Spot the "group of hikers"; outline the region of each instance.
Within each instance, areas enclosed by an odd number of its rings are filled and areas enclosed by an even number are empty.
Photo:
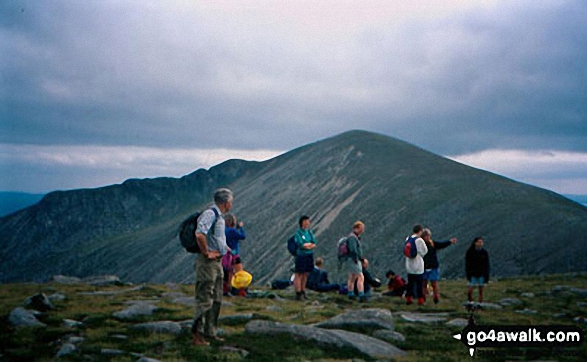
[[[192,327],[192,343],[197,346],[208,345],[210,340],[223,341],[216,332],[223,295],[246,295],[246,288],[235,288],[234,280],[237,275],[244,272],[240,252],[240,242],[246,238],[243,222],[239,222],[235,216],[229,213],[232,208],[234,197],[229,189],[223,188],[215,191],[213,205],[198,216],[195,238],[199,252],[196,257],[195,267],[196,279],[196,303],[194,323]],[[381,287],[381,281],[373,276],[369,270],[369,262],[363,254],[362,235],[365,231],[365,224],[361,221],[355,222],[349,235],[340,239],[337,246],[338,250],[339,267],[347,274],[346,284],[341,285],[329,282],[323,258],[319,257],[314,260],[314,253],[317,243],[316,237],[310,229],[311,219],[307,216],[303,216],[299,219],[297,232],[288,240],[288,250],[295,256],[293,281],[297,300],[307,300],[306,288],[320,292],[337,291],[343,294],[347,294],[349,299],[367,303],[370,289]],[[433,241],[431,231],[418,224],[413,227],[412,234],[406,238],[404,246],[405,265],[407,274],[407,281],[390,269],[386,274],[387,280],[387,291],[382,295],[404,297],[406,304],[411,305],[416,298],[419,305],[423,305],[427,299],[429,283],[435,304],[439,303],[439,290],[438,283],[440,279],[439,262],[436,252],[457,243],[457,237],[444,241]],[[467,292],[468,300],[472,302],[474,289],[479,288],[479,303],[483,302],[483,287],[489,280],[489,255],[483,247],[483,238],[476,237],[467,251],[465,259],[467,278],[469,282]],[[285,281],[284,286],[289,285],[289,281]]]

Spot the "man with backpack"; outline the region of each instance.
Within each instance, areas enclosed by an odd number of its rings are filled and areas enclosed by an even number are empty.
[[[226,243],[225,226],[225,221],[222,215],[226,214],[231,210],[234,197],[230,189],[222,188],[215,191],[214,196],[214,205],[202,213],[197,219],[196,240],[199,251],[196,258],[195,270],[196,274],[196,302],[194,323],[192,327],[192,345],[201,346],[209,345],[205,338],[220,341],[224,340],[217,336],[216,332],[223,294],[223,270],[221,262],[222,256],[229,251]]]
[[[424,228],[419,224],[414,226],[412,235],[407,238],[404,244],[404,255],[406,259],[405,265],[408,276],[408,282],[406,294],[406,304],[409,305],[413,304],[413,298],[417,296],[419,305],[424,305],[424,299],[422,287],[423,283],[424,263],[423,257],[427,252],[428,250],[424,241],[421,237]]]
[[[356,298],[354,291],[355,285],[356,284],[359,298],[359,302],[366,302],[367,298],[364,293],[364,278],[362,266],[363,260],[364,262],[361,240],[360,236],[364,233],[365,227],[364,223],[360,221],[356,221],[353,225],[352,233],[345,239],[340,241],[338,246],[339,250],[339,258],[342,264],[343,268],[348,274],[347,286],[348,290],[348,297],[352,300]],[[343,253],[340,249],[346,250]]]

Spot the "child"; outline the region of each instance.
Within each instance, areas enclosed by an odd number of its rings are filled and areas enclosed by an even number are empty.
[[[469,282],[468,291],[468,301],[473,302],[473,292],[475,287],[478,287],[479,293],[479,303],[483,303],[483,290],[484,286],[489,280],[489,276],[490,268],[488,252],[483,247],[484,243],[482,237],[476,237],[467,251],[466,256],[466,274]]]
[[[385,274],[388,279],[387,287],[388,291],[382,294],[388,296],[397,296],[402,297],[406,290],[406,282],[401,276],[397,275],[391,269]]]

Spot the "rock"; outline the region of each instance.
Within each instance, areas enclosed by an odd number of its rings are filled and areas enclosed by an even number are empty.
[[[373,335],[374,337],[385,341],[392,342],[405,342],[406,339],[405,336],[398,332],[389,330],[377,330]]]
[[[52,277],[52,281],[56,283],[63,284],[79,284],[81,283],[81,279],[76,277],[65,276],[61,275],[57,275]]]
[[[390,344],[375,338],[352,332],[340,330],[331,330],[301,325],[291,325],[268,321],[250,321],[245,327],[246,334],[257,334],[273,336],[277,334],[286,334],[291,336],[296,339],[306,340],[315,342],[319,345],[327,347],[346,348],[352,349],[375,359],[379,358],[383,358],[387,359],[396,357],[405,356],[405,352]]]
[[[151,316],[155,311],[159,309],[158,307],[149,304],[144,303],[140,304],[135,304],[124,310],[117,312],[113,314],[114,317],[120,319],[132,319],[141,316]]]
[[[277,312],[275,313],[283,312],[283,309],[280,307],[272,305],[273,306],[267,306],[266,309],[267,311],[272,312]]]
[[[573,287],[567,286],[558,285],[551,288],[551,292],[554,294],[560,293],[566,291],[567,291]]]
[[[8,320],[13,326],[17,328],[36,327],[46,327],[46,325],[36,319],[34,312],[25,309],[20,307],[13,309],[9,316]]]
[[[586,289],[572,288],[568,290],[574,294],[581,295],[579,296],[587,297],[587,291]]]
[[[61,347],[56,356],[57,358],[62,357],[74,353],[77,349],[75,345],[70,343],[66,343]]]
[[[179,304],[187,306],[194,307],[196,303],[195,302],[195,298],[193,297],[180,297],[182,298],[177,298],[173,300],[172,299],[172,303],[177,304]]]
[[[49,296],[48,297],[49,300],[52,301],[62,301],[66,300],[66,296],[62,294],[58,294],[56,293]]]
[[[156,299],[155,300],[151,299],[147,300],[130,300],[125,302],[124,304],[130,305],[145,304],[154,305],[160,302],[160,300]]]
[[[580,307],[587,307],[587,303],[585,302],[577,302],[577,306]]]
[[[240,355],[244,358],[246,358],[250,353],[247,351],[246,350],[228,346],[227,346],[219,348],[219,350],[222,352],[239,354]]]
[[[117,285],[121,285],[122,283],[119,278],[115,275],[106,275],[102,276],[92,276],[84,278],[81,281],[82,283],[90,285],[99,286]]]
[[[69,319],[64,319],[62,323],[62,326],[65,328],[75,328],[83,326],[83,323],[81,322]]]
[[[385,309],[373,309],[366,309],[350,310],[345,313],[332,318],[323,322],[316,324],[315,326],[320,328],[337,329],[382,329],[393,330],[395,329],[393,317],[390,311]]]
[[[456,318],[446,323],[447,326],[463,328],[467,326],[468,324],[468,320],[463,318]]]
[[[111,335],[110,337],[115,339],[122,340],[128,340],[129,338],[128,336],[120,334],[114,334],[116,335]]]
[[[519,314],[530,315],[534,315],[538,314],[538,312],[534,310],[528,309],[527,308],[523,310],[520,310],[514,311]]]
[[[40,293],[32,296],[26,299],[25,304],[24,302],[25,307],[30,307],[38,311],[45,312],[54,309],[54,307],[51,302],[48,298],[44,293]]]
[[[586,324],[587,322],[587,318],[583,317],[577,317],[572,320],[577,323],[581,323]]]
[[[268,320],[272,319],[270,317],[261,315],[254,313],[249,313],[247,314],[243,314],[231,315],[223,316],[218,319],[219,322],[225,325],[233,325],[244,324],[254,319]]]
[[[400,313],[401,317],[406,321],[416,323],[432,324],[436,323],[445,322],[447,318],[448,314],[444,313]]]
[[[533,293],[523,293],[522,292],[521,297],[528,298],[534,298],[535,296],[535,294]]]
[[[76,336],[69,336],[67,343],[76,344],[78,344],[83,342],[86,340],[82,337]]]
[[[501,299],[498,303],[499,305],[503,306],[520,305],[524,303],[520,300],[516,298],[504,298],[506,299]]]
[[[102,295],[100,296],[109,296],[122,294],[130,292],[138,291],[142,290],[144,286],[143,285],[132,288],[122,290],[108,291],[104,291],[84,292],[80,292],[77,294],[81,295],[96,296]]]
[[[461,305],[468,308],[471,306],[476,309],[480,308],[485,309],[503,309],[502,305],[497,304],[482,302],[484,303],[467,302],[465,302]]]
[[[101,354],[110,355],[122,355],[126,353],[126,352],[121,350],[115,349],[101,349]]]
[[[179,290],[179,285],[176,283],[171,282],[167,282],[165,285],[167,289],[172,290]]]
[[[187,320],[186,320],[178,322],[184,330],[185,329],[191,329],[193,325],[194,321],[193,319],[189,319]]]
[[[222,307],[234,307],[235,305],[234,303],[223,300],[222,303]]]
[[[553,317],[559,319],[565,318],[567,316],[566,313],[556,313],[558,314],[554,314]]]
[[[132,328],[137,329],[146,330],[154,333],[163,334],[167,334],[178,335],[182,332],[182,327],[179,323],[170,321],[160,321],[158,322],[154,322],[139,324],[132,327]]]

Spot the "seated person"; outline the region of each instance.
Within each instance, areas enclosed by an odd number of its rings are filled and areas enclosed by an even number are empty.
[[[367,259],[362,260],[362,271],[364,278],[364,291],[365,295],[371,295],[371,289],[380,287],[382,284],[380,279],[374,277],[368,269],[369,263]],[[355,281],[355,293],[358,293],[357,283]]]
[[[322,258],[318,257],[315,262],[314,270],[309,274],[306,284],[306,288],[319,292],[324,292],[336,290],[337,292],[340,288],[339,284],[330,283],[328,279],[328,274],[326,270],[322,269],[324,262]]]
[[[387,287],[388,291],[382,294],[388,296],[403,296],[406,290],[406,283],[404,279],[400,276],[395,274],[391,269],[385,274],[388,279]]]

